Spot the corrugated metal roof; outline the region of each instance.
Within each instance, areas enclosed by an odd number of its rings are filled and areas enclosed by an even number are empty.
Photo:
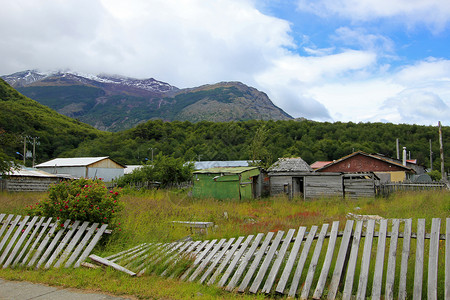
[[[7,173],[8,176],[12,176],[31,177],[59,177],[59,176],[40,170],[28,168],[20,168],[22,169],[12,170],[13,171]]]
[[[238,174],[251,170],[258,169],[258,167],[219,167],[217,168],[212,168],[195,171],[194,173],[209,174],[223,173],[226,174]]]
[[[281,158],[271,166],[268,170],[270,172],[311,172],[313,171],[311,167],[302,159],[299,157],[297,158]]]
[[[37,168],[44,167],[62,167],[83,166],[87,166],[105,159],[110,158],[107,156],[103,157],[88,157],[66,158],[57,158],[40,164],[36,165]]]
[[[249,162],[245,160],[238,160],[234,161],[204,161],[194,162],[194,166],[195,170],[200,170],[213,168],[224,167],[247,167],[249,166]]]

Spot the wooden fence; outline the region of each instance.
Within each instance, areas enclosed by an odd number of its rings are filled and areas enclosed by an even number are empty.
[[[387,196],[391,194],[392,193],[400,191],[413,191],[436,190],[443,190],[448,188],[446,184],[444,183],[439,182],[435,182],[433,183],[390,183],[380,184],[379,189],[379,193],[383,196]]]
[[[11,266],[42,267],[46,268],[55,267],[78,267],[86,259],[101,237],[105,233],[109,233],[106,229],[108,225],[103,223],[100,227],[98,223],[83,222],[77,221],[72,222],[68,220],[63,223],[56,222],[52,222],[52,218],[42,217],[19,216],[0,214],[0,224],[2,224],[0,231],[0,265],[4,268]]]
[[[291,229],[286,232],[282,231],[217,240],[143,244],[108,257],[103,258],[93,255],[89,257],[96,262],[107,265],[132,275],[141,275],[146,272],[152,272],[169,277],[176,277],[184,280],[216,285],[230,291],[272,294],[286,294],[292,297],[297,296],[303,299],[339,298],[346,299],[385,298],[412,299],[450,299],[450,218],[446,219],[445,234],[440,234],[441,220],[436,218],[432,220],[430,233],[425,232],[425,219],[417,219],[417,233],[412,233],[412,219],[394,219],[390,222],[384,219],[377,224],[375,220],[361,221],[348,220],[343,231],[339,231],[339,221],[332,222],[331,229],[328,223],[322,226],[301,227],[297,230]],[[391,230],[387,231],[390,223]],[[417,240],[412,244],[411,239]]]

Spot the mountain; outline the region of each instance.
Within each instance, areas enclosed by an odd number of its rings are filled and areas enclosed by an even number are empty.
[[[273,104],[266,94],[239,82],[227,82],[186,89],[179,89],[167,83],[152,79],[138,79],[115,75],[89,75],[70,72],[54,72],[44,73],[30,70],[1,77],[23,94],[67,116],[74,118],[91,125],[100,130],[117,131],[131,128],[138,124],[151,119],[160,119],[169,121],[178,120],[196,122],[204,120],[209,121],[234,121],[255,119],[262,120],[285,120],[293,118]]]
[[[38,138],[38,145],[36,145],[37,161],[44,161],[56,157],[62,153],[77,148],[81,142],[92,140],[103,135],[110,134],[98,130],[89,125],[60,114],[46,106],[24,96],[7,84],[4,80],[0,79],[0,146],[7,157],[14,158],[20,158],[16,152],[23,154],[23,141],[25,136],[29,142],[34,137]],[[6,136],[8,141],[4,143]]]

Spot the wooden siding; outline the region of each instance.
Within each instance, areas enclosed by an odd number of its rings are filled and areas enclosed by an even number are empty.
[[[98,161],[87,166],[90,168],[116,168],[123,169],[125,168],[121,165],[108,158],[105,158],[105,159]]]
[[[13,177],[5,178],[0,180],[2,182],[1,186],[3,190],[11,192],[44,192],[48,190],[49,185],[54,183],[58,183],[60,179],[56,177],[41,178],[39,177],[21,177],[11,176]]]
[[[337,175],[333,176],[305,176],[305,199],[311,199],[323,197],[343,197],[343,190],[342,175]]]

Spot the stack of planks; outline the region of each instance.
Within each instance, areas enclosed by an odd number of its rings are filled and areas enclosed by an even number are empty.
[[[445,234],[440,234],[441,220],[436,218],[432,220],[430,234],[425,233],[425,219],[417,219],[417,233],[412,233],[412,219],[394,219],[390,222],[391,231],[388,231],[389,224],[388,220],[381,220],[377,225],[374,220],[362,221],[347,220],[343,231],[339,231],[339,222],[335,221],[331,225],[313,226],[309,229],[302,226],[297,230],[279,231],[219,240],[143,244],[108,257],[103,258],[93,255],[89,258],[99,263],[110,266],[133,275],[141,275],[145,272],[153,272],[163,276],[174,277],[184,280],[217,285],[229,291],[274,294],[286,294],[292,297],[298,296],[302,299],[340,298],[345,299],[370,297],[374,299],[413,298],[450,299],[450,218],[446,219]],[[445,257],[439,258],[439,253],[445,253]],[[427,270],[423,270],[426,262]],[[438,286],[445,286],[439,290]],[[445,265],[441,262],[445,259]]]
[[[86,259],[102,236],[106,232],[107,224],[100,225],[97,223],[83,222],[66,220],[64,223],[52,222],[52,218],[42,217],[19,216],[0,214],[0,224],[2,224],[0,231],[0,265],[4,268],[11,266],[22,266],[39,268],[62,267],[79,267],[82,262]]]

